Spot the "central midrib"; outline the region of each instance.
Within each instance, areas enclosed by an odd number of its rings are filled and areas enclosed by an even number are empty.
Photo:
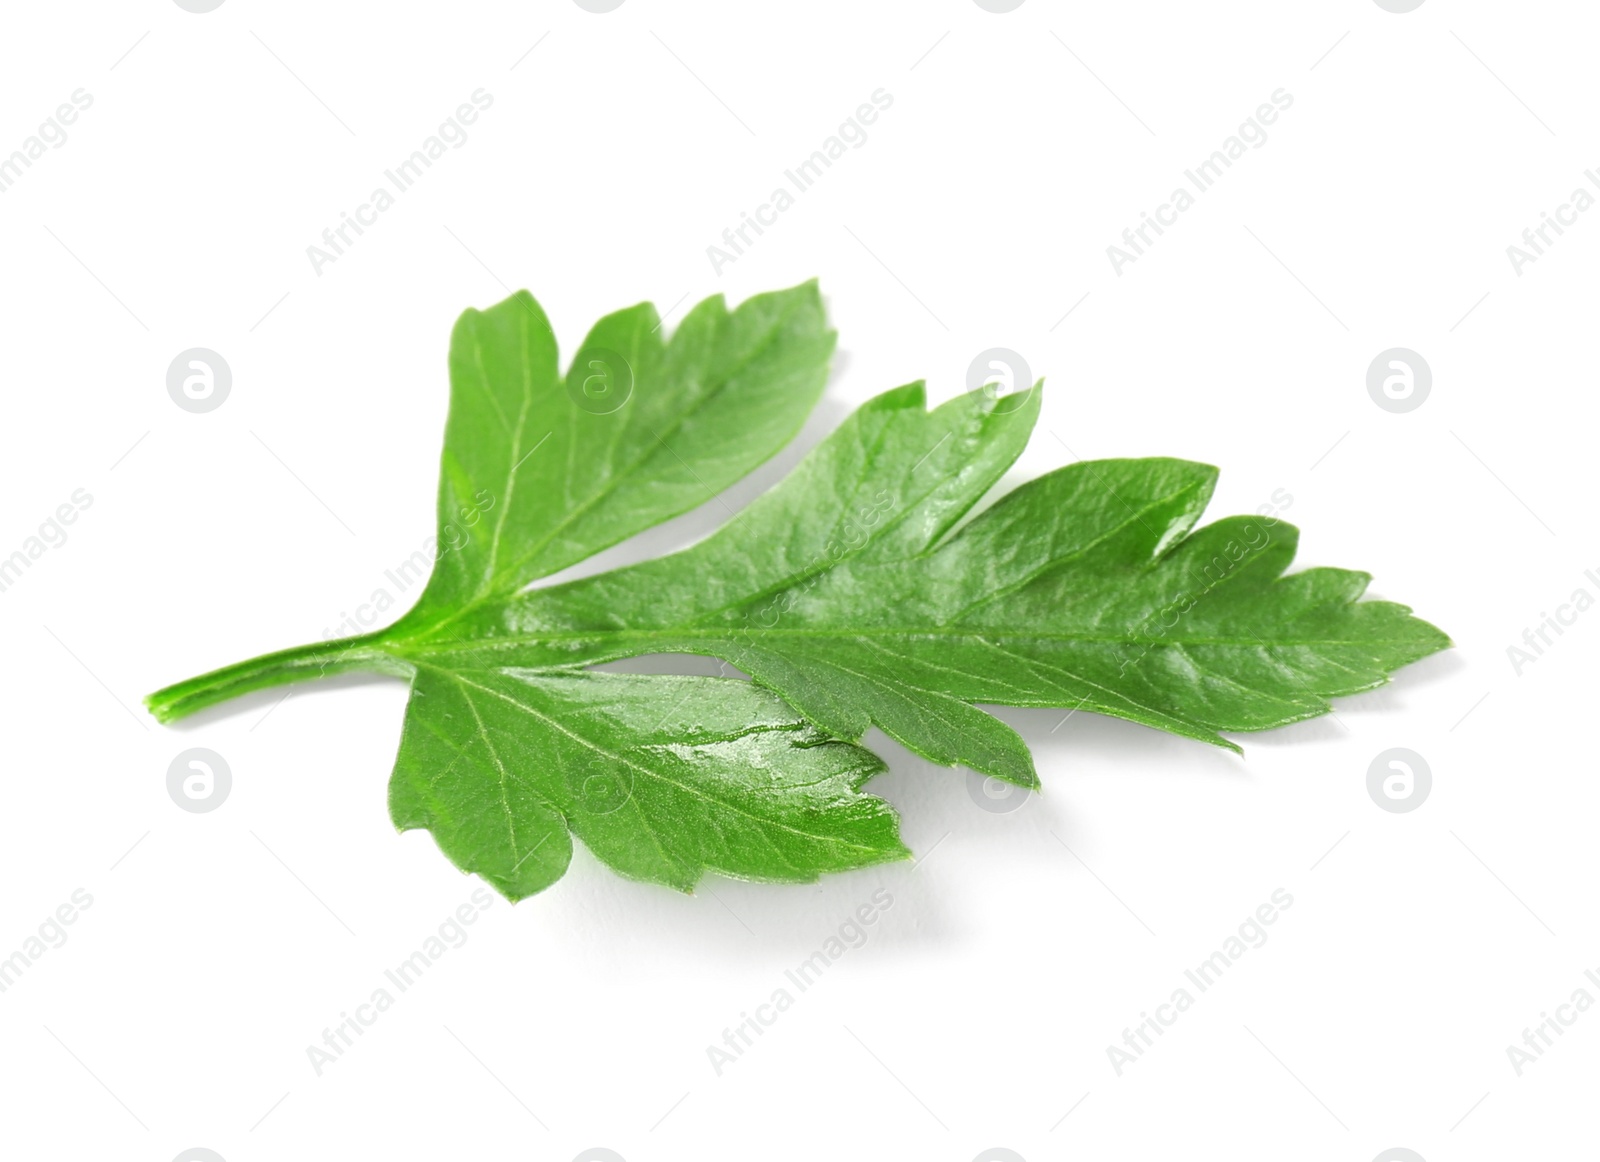
[[[1044,632],[1022,628],[958,626],[948,627],[900,626],[817,628],[765,628],[744,632],[716,633],[699,626],[642,629],[562,631],[509,635],[400,649],[401,656],[420,655],[435,656],[452,653],[510,649],[525,645],[561,642],[668,641],[723,643],[770,635],[779,637],[825,639],[925,637],[1031,639],[1065,643],[1139,645],[1170,647],[1207,645],[1265,647],[1334,646],[1373,647],[1411,642],[1411,637],[1346,640],[1329,638],[1264,640],[1254,636],[1229,638],[1165,637],[1160,638]],[[410,644],[404,640],[395,644],[404,648]]]

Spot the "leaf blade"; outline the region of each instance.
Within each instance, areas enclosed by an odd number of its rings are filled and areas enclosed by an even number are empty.
[[[453,622],[464,610],[508,594],[710,499],[776,453],[795,435],[821,392],[835,340],[815,281],[788,290],[752,297],[730,312],[718,295],[692,308],[669,341],[662,338],[660,318],[649,303],[615,312],[596,323],[575,354],[567,377],[558,374],[555,336],[542,309],[525,290],[488,309],[465,311],[451,336],[452,394],[441,466],[435,571],[417,605],[396,631],[401,635]]]
[[[649,651],[716,656],[752,675],[836,737],[857,741],[872,725],[934,763],[961,765],[1032,788],[1038,781],[1025,743],[976,704],[1059,707],[1106,713],[1237,751],[1223,733],[1260,730],[1327,713],[1330,698],[1381,684],[1391,671],[1449,644],[1444,635],[1400,606],[1359,602],[1367,575],[1334,569],[1284,577],[1298,543],[1293,526],[1263,518],[1228,518],[1197,528],[1217,478],[1211,466],[1163,458],[1080,462],[1030,481],[956,528],[1023,446],[1038,406],[1002,416],[994,403],[968,397],[925,412],[918,384],[868,403],[773,490],[704,542],[671,556],[513,598],[460,625],[463,658],[476,651],[527,666],[607,661]],[[941,476],[936,489],[918,485],[914,474],[959,430],[990,455],[979,467]],[[881,521],[857,505],[865,488],[893,498]],[[859,537],[840,537],[854,519]]]
[[[558,879],[570,850],[569,832],[620,875],[688,891],[708,872],[773,882],[812,883],[821,873],[848,870],[907,857],[893,812],[882,800],[859,793],[863,784],[884,769],[880,760],[863,749],[827,738],[766,690],[732,679],[503,670],[450,670],[424,665],[391,788],[391,802],[397,826],[428,826],[452,862],[485,878],[513,900],[527,897]],[[466,734],[471,777],[453,781],[438,774],[440,755],[421,744],[430,732],[442,741]],[[521,870],[539,846],[553,839],[548,852]]]

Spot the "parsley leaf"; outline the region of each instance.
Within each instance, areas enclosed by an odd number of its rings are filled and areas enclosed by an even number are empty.
[[[397,827],[428,827],[447,856],[515,900],[544,889],[565,873],[573,835],[621,874],[688,890],[706,871],[791,883],[905,856],[892,810],[860,789],[883,765],[855,743],[873,725],[917,754],[1034,788],[1039,783],[1025,742],[977,703],[1095,710],[1237,750],[1222,733],[1259,730],[1326,713],[1330,698],[1380,686],[1394,669],[1448,646],[1448,638],[1397,603],[1360,600],[1368,575],[1324,567],[1286,576],[1298,534],[1281,521],[1239,516],[1196,527],[1215,485],[1215,468],[1173,459],[1082,461],[1033,480],[977,511],[1026,444],[1039,413],[1040,387],[998,401],[971,393],[929,411],[920,382],[886,392],[861,407],[782,481],[699,544],[665,557],[560,585],[527,586],[709,499],[792,439],[821,390],[833,344],[815,283],[752,299],[730,314],[717,297],[693,309],[668,342],[647,304],[602,319],[562,379],[548,321],[527,293],[461,319],[451,342],[452,397],[439,487],[439,562],[418,605],[386,631],[274,654],[175,685],[146,700],[164,722],[248,691],[339,670],[370,669],[408,677],[412,690],[389,799]],[[756,680],[603,673],[586,666],[649,653],[706,654],[738,667]]]
[[[561,877],[571,856],[570,830],[608,865],[625,875],[689,890],[707,869],[750,879],[807,883],[826,871],[845,870],[906,856],[893,812],[884,801],[855,792],[884,765],[861,747],[830,740],[772,694],[749,682],[718,678],[588,673],[547,674],[511,667],[445,669],[421,662],[417,670],[389,795],[392,819],[402,829],[428,827],[446,855],[515,900],[537,892]]]
[[[609,315],[594,326],[575,356],[564,386],[558,370],[556,342],[544,312],[526,291],[485,311],[467,310],[455,326],[450,348],[451,400],[440,477],[438,520],[442,556],[419,603],[404,620],[405,632],[450,621],[496,597],[505,596],[706,501],[776,453],[794,437],[821,394],[835,342],[815,282],[791,290],[754,297],[730,314],[719,295],[691,309],[667,343],[655,308],[647,303]]]

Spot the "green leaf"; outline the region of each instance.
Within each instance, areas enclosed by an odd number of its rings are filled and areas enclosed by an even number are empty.
[[[1076,708],[1110,714],[1228,747],[1220,731],[1254,731],[1326,713],[1329,698],[1381,686],[1391,670],[1448,645],[1445,635],[1391,602],[1358,603],[1367,575],[1324,568],[1284,578],[1298,539],[1294,527],[1262,517],[1231,518],[1191,532],[1211,494],[1217,472],[1208,466],[1167,459],[1081,462],[1020,487],[950,536],[947,530],[996,480],[1026,437],[1039,401],[1003,413],[980,396],[965,396],[928,413],[918,384],[868,402],[786,479],[716,534],[685,552],[569,584],[527,592],[457,623],[454,641],[420,640],[409,647],[439,664],[573,665],[656,651],[717,656],[749,673],[834,736],[858,740],[871,725],[933,762],[961,765],[1026,786],[1038,785],[1026,745],[1012,730],[972,704]]]
[[[892,812],[860,788],[881,766],[855,743],[874,725],[917,754],[1033,787],[1039,783],[1026,743],[981,704],[1089,709],[1237,750],[1223,733],[1259,730],[1327,713],[1330,698],[1380,686],[1394,669],[1449,645],[1444,635],[1396,603],[1359,601],[1369,577],[1332,568],[1285,575],[1298,541],[1293,527],[1266,517],[1234,517],[1196,528],[1214,488],[1216,469],[1171,458],[1080,462],[1044,475],[981,507],[1028,440],[1040,409],[1040,387],[998,400],[971,393],[929,411],[919,382],[867,402],[781,481],[707,539],[679,553],[573,582],[530,589],[526,585],[704,501],[772,454],[799,426],[819,391],[832,342],[813,283],[726,311],[718,299],[694,309],[668,343],[648,306],[607,317],[591,333],[563,384],[544,317],[526,294],[461,320],[452,343],[452,401],[441,480],[439,565],[418,607],[385,632],[262,657],[167,689],[146,700],[164,721],[254,688],[359,667],[409,676],[413,690],[391,789],[391,813],[400,828],[428,827],[449,858],[516,900],[554,883],[570,860],[572,834],[621,874],[688,890],[705,871],[787,882],[903,856]],[[677,652],[721,658],[756,681],[599,673],[583,667],[643,654]]]
[[[440,476],[438,507],[438,564],[424,593],[403,624],[408,629],[447,622],[487,600],[515,591],[699,505],[775,454],[795,436],[822,391],[836,337],[827,322],[817,286],[815,282],[753,298],[730,313],[718,295],[690,310],[668,342],[654,306],[643,304],[602,318],[583,341],[564,382],[559,374],[555,339],[544,313],[526,291],[485,311],[467,310],[453,329],[450,356],[452,391]]]
[[[774,695],[748,682],[720,678],[583,673],[551,675],[516,669],[446,669],[424,664],[418,668],[390,790],[391,814],[398,828],[430,828],[443,851],[462,868],[480,875],[513,901],[538,892],[562,876],[572,853],[569,831],[623,875],[689,890],[706,870],[757,880],[807,882],[824,873],[905,857],[893,811],[882,800],[856,793],[884,765],[866,749],[828,739]]]

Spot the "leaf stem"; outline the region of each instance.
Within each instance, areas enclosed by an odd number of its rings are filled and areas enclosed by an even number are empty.
[[[160,722],[167,723],[244,694],[289,683],[358,670],[406,676],[412,672],[412,666],[378,646],[381,633],[308,644],[267,654],[182,681],[154,692],[144,699],[145,705]]]

